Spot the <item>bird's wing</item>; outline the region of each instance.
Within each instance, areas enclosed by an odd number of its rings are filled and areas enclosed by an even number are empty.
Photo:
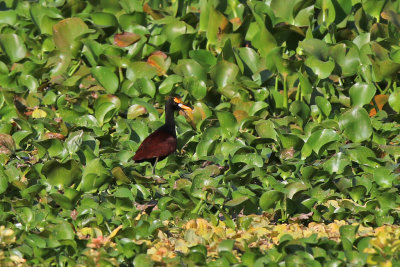
[[[136,152],[135,157],[134,155],[133,160],[138,162],[147,160],[148,159],[160,158],[165,157],[174,152],[175,152],[177,146],[177,142],[176,137],[171,136],[169,133],[161,131],[156,131],[148,136],[141,144]]]

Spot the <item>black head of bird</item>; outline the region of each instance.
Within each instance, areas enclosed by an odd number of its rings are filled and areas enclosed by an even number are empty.
[[[143,141],[136,152],[133,158],[134,162],[142,162],[147,161],[153,163],[153,174],[154,174],[156,163],[176,151],[177,145],[177,139],[176,135],[175,124],[174,111],[180,110],[193,111],[189,106],[184,105],[180,99],[176,97],[170,97],[167,101],[165,107],[165,124],[156,130],[145,139]]]

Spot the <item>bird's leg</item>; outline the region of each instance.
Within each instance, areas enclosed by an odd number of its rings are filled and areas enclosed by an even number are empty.
[[[156,165],[158,161],[158,157],[157,157],[153,166],[152,173],[153,177],[155,175],[155,171]]]

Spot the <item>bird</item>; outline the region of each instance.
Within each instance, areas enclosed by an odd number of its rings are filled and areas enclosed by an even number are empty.
[[[168,156],[176,151],[177,145],[177,138],[176,134],[174,112],[178,110],[183,110],[187,111],[192,112],[191,108],[183,104],[181,99],[177,97],[173,96],[168,98],[165,107],[165,123],[146,138],[142,142],[133,157],[133,160],[138,163],[147,161],[153,165],[152,174],[155,175],[155,169],[157,162],[162,160]]]

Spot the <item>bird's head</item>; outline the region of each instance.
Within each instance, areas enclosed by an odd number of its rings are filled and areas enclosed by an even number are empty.
[[[178,97],[172,96],[174,97],[170,97],[167,102],[167,105],[169,105],[175,110],[181,110],[190,111],[191,113],[192,109],[191,108],[183,104],[182,100]]]

